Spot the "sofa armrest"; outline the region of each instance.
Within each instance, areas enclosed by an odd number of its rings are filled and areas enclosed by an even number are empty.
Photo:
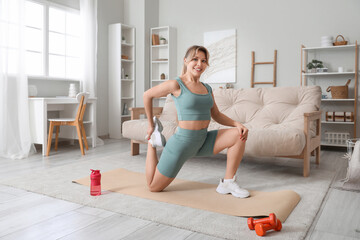
[[[310,156],[313,151],[316,150],[316,164],[319,165],[320,161],[320,155],[321,135],[320,137],[321,129],[321,111],[313,111],[315,112],[304,113],[304,131],[306,140],[305,147],[303,151],[302,155],[304,158],[304,168],[303,173],[304,177],[305,177],[309,176],[310,166]],[[313,137],[311,137],[310,128],[311,123],[312,121],[316,121],[316,135]]]
[[[137,107],[135,108],[129,108],[129,109],[131,113],[131,120],[138,119],[140,119],[140,115],[146,115],[145,108],[141,107]],[[162,113],[163,107],[153,107],[153,114],[156,116],[158,116]]]
[[[310,122],[312,121],[316,121],[316,136],[320,136],[321,124],[321,111],[313,111],[315,112],[304,113],[304,129],[306,137],[309,137],[310,139]]]
[[[304,113],[304,116],[305,118],[308,117],[314,118],[309,120],[311,120],[320,119],[321,117],[321,115],[322,111],[313,111],[315,112]]]

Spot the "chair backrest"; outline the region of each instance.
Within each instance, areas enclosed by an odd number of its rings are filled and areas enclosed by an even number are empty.
[[[78,110],[76,116],[75,121],[83,121],[83,117],[85,112],[87,100],[88,100],[89,94],[88,92],[81,92],[76,95],[76,98],[79,103]]]

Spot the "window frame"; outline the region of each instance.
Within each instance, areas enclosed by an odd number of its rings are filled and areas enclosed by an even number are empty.
[[[74,13],[79,15],[80,17],[80,10],[79,10],[59,4],[45,0],[26,0],[26,1],[35,3],[40,4],[44,6],[43,17],[44,20],[43,25],[43,32],[44,30],[43,37],[43,75],[27,75],[28,79],[45,80],[53,80],[72,81],[76,81],[80,82],[82,78],[74,79],[76,78],[60,77],[49,76],[49,8],[51,7],[59,9],[65,11],[69,13]],[[26,29],[29,26],[25,25]],[[26,48],[26,52],[28,51]]]

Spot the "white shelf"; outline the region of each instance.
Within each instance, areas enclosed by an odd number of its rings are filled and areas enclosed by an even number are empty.
[[[152,61],[152,63],[168,63],[168,60],[164,61],[166,60],[162,61]]]
[[[324,146],[329,146],[342,147],[346,147],[346,144],[340,144],[328,143],[324,141],[321,141],[321,145]]]
[[[134,45],[130,43],[123,43],[120,45],[128,47],[133,47]]]
[[[122,63],[123,62],[133,63],[135,61],[126,59],[121,59]]]
[[[348,45],[321,47],[309,47],[301,46],[301,85],[319,85],[323,91],[329,87],[327,86],[338,86],[345,85],[347,79],[352,78],[352,83],[349,92],[351,98],[335,99],[321,99],[322,111],[347,112],[353,112],[354,116],[354,122],[341,122],[325,121],[325,118],[321,121],[322,135],[321,145],[326,146],[338,146],[344,147],[344,144],[331,144],[326,141],[327,139],[325,136],[328,131],[334,131],[334,129],[344,130],[346,129],[352,138],[356,138],[357,114],[357,109],[358,83],[358,76],[359,72],[358,65],[358,50],[359,46],[356,41],[354,44]],[[345,66],[347,70],[346,72],[338,72],[334,69],[331,69],[336,72],[318,72],[314,73],[305,71],[307,64],[314,58],[322,61],[331,66]],[[352,66],[348,65],[353,62]]]
[[[164,82],[170,79],[154,79],[150,81],[155,82]]]
[[[177,49],[176,44],[177,38],[175,29],[169,26],[159,27],[151,28],[150,31],[149,42],[151,47],[150,50],[150,75],[149,79],[150,83],[150,87],[156,86],[170,79],[175,79],[177,75],[177,62],[176,55]],[[158,35],[159,39],[164,37],[166,40],[165,44],[152,45],[153,41],[153,36],[154,34]],[[156,98],[156,101],[154,103],[154,107],[163,107],[166,97],[162,98]],[[164,77],[166,79],[160,79]]]
[[[162,27],[155,27],[151,29],[151,30],[155,32],[155,31],[164,30],[168,30],[169,26],[164,26]]]
[[[304,73],[305,76],[324,76],[339,75],[351,75],[356,73],[354,72],[326,72],[322,73]]]
[[[321,99],[321,101],[328,102],[335,102],[350,101],[355,101],[355,99]]]
[[[356,45],[354,44],[350,45],[345,45],[337,46],[321,47],[312,47],[304,48],[302,49],[306,51],[313,50],[321,50],[336,49],[354,49]]]
[[[341,124],[348,125],[352,125],[355,123],[353,122],[339,122],[325,121],[321,121],[322,124]]]
[[[154,48],[157,48],[168,47],[168,44],[160,44],[158,45],[153,45],[150,47]]]
[[[130,113],[127,111],[124,112],[124,108],[128,109],[136,106],[136,71],[135,67],[136,54],[135,50],[136,46],[136,29],[131,26],[118,23],[109,25],[108,33],[109,47],[108,55],[109,59],[108,80],[108,91],[109,99],[108,97],[109,117],[108,115],[109,123],[109,134],[110,138],[118,139],[122,139],[122,123],[132,116],[129,114],[124,115],[123,113]],[[121,59],[123,55],[128,56],[129,59]],[[122,42],[123,37],[127,41],[123,44]],[[129,78],[125,78],[126,74]]]

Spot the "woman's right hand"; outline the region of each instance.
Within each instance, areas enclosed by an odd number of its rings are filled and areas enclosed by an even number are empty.
[[[147,137],[146,135],[147,140],[150,140],[152,134],[154,130],[154,126],[151,124],[148,125],[147,133]]]

